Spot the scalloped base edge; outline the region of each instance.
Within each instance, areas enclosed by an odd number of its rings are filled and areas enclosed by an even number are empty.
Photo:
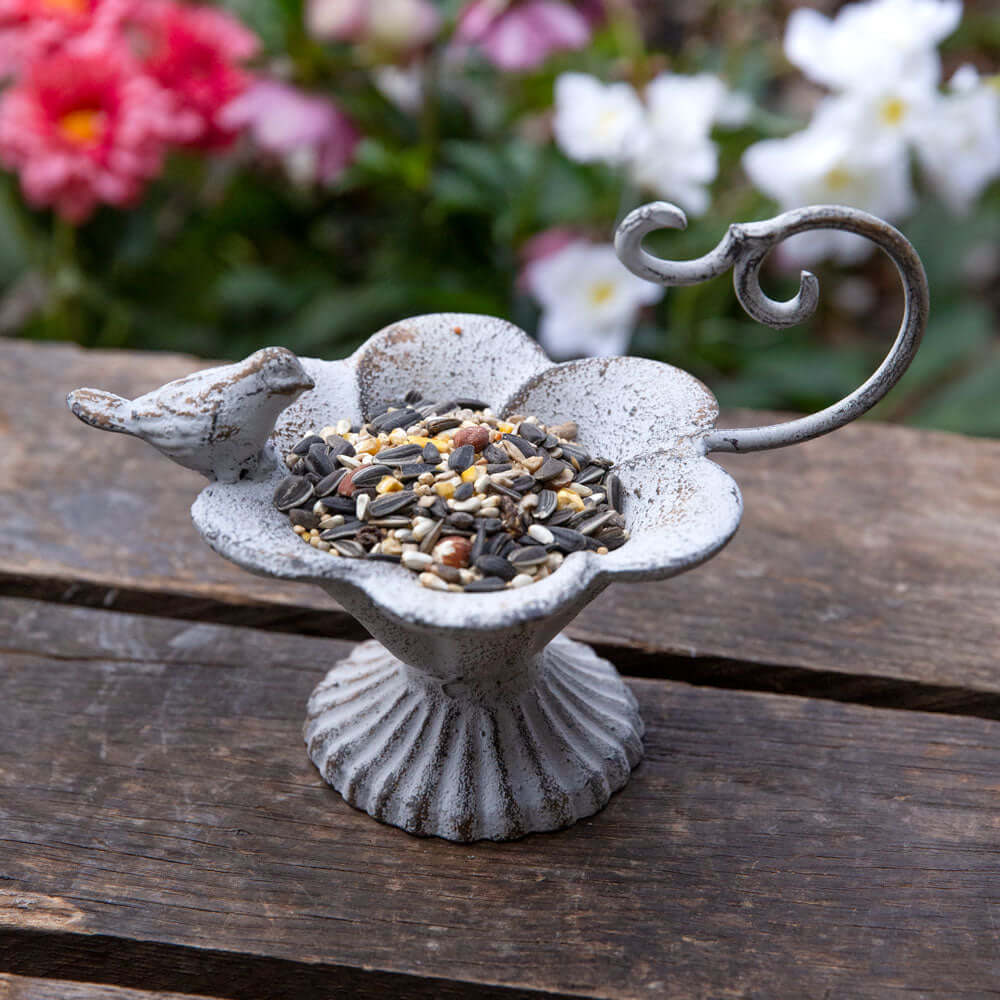
[[[643,726],[635,699],[612,665],[587,646],[560,636],[547,646],[530,670],[502,686],[478,685],[460,689],[408,667],[373,640],[359,644],[349,656],[335,665],[310,697],[304,734],[310,757],[322,775],[348,802],[379,820],[418,835],[435,836],[458,842],[514,839],[531,832],[558,830],[600,810],[624,784],[641,757]]]

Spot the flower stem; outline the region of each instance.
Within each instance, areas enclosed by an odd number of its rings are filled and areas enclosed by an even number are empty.
[[[632,0],[605,0],[608,16],[608,23],[617,46],[632,68],[633,82],[636,87],[641,87],[650,81],[650,66],[642,31],[641,21]]]
[[[81,342],[83,327],[81,322],[80,297],[83,281],[77,254],[76,226],[56,214],[52,233],[49,270],[50,280],[50,303],[49,310],[50,328],[54,339]]]

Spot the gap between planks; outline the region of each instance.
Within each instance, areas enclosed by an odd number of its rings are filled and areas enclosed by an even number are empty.
[[[611,661],[622,674],[635,677],[676,681],[698,686],[802,696],[890,709],[913,710],[1000,720],[1000,693],[969,689],[956,685],[932,684],[913,679],[796,666],[681,653],[606,642],[586,628],[571,626],[567,633],[589,644],[602,656]],[[322,613],[315,608],[263,603],[232,604],[218,599],[123,587],[113,587],[97,582],[63,580],[33,576],[0,576],[0,597],[24,598],[81,607],[208,624],[247,627],[264,631],[354,641],[369,638],[361,624],[337,607]]]

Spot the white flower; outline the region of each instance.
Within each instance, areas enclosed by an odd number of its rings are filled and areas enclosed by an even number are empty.
[[[636,277],[622,265],[612,245],[574,242],[532,264],[527,274],[529,289],[542,307],[539,340],[551,357],[562,358],[584,355],[601,356],[623,353],[626,349],[639,311],[643,306],[657,302],[664,294],[664,288]]]
[[[844,6],[832,20],[808,8],[795,9],[789,18],[784,41],[785,55],[812,80],[836,91],[880,91],[903,79],[933,87],[937,85],[940,73],[936,45],[953,31],[960,21],[962,8],[960,0],[871,0]]]
[[[859,208],[893,222],[911,212],[913,201],[907,148],[902,142],[859,141],[856,105],[843,99],[829,98],[821,102],[808,128],[783,139],[767,140],[753,144],[743,153],[743,167],[755,186],[787,209],[818,203],[837,203]],[[858,261],[871,252],[872,244],[850,233],[821,230],[795,236],[782,245],[783,258],[801,265],[829,256],[847,264]]]
[[[635,89],[626,83],[604,84],[595,77],[580,73],[563,73],[557,79],[555,85],[555,112],[553,128],[557,144],[569,158],[579,162],[598,162],[619,163],[626,157],[642,126],[643,110]]]
[[[637,182],[662,197],[675,202],[692,215],[703,214],[710,202],[706,186],[716,177],[718,169],[718,149],[710,137],[712,125],[727,106],[728,91],[720,79],[710,74],[693,75],[661,74],[646,87],[647,114],[646,126],[631,161],[631,171]]]
[[[950,82],[951,93],[939,97],[922,122],[922,129],[914,136],[918,156],[932,186],[953,211],[960,214],[967,213],[987,185],[1000,175],[1000,92],[995,81],[983,81],[972,66],[964,66],[957,71]]]

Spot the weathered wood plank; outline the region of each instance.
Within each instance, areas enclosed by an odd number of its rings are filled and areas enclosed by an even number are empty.
[[[349,647],[342,642],[9,600],[3,603],[0,703],[0,970],[154,989],[302,1000],[345,989],[359,996],[503,996],[492,989],[606,997],[851,997],[992,995],[999,981],[997,907],[1000,903],[1000,723],[768,695],[712,691],[666,682],[634,682],[648,728],[646,759],[604,812],[567,831],[503,845],[460,846],[409,837],[346,806],[315,774],[299,741],[305,698],[325,667]]]
[[[109,986],[105,984],[76,982],[32,977],[13,976],[0,973],[0,1000],[199,1000],[193,994],[154,992]]]
[[[614,652],[630,670],[691,681],[804,692],[848,699],[995,715],[1000,691],[1000,567],[993,555],[1000,547],[1000,443],[867,423],[783,452],[727,457],[725,463],[742,485],[746,502],[745,524],[727,550],[709,564],[670,582],[612,587],[582,614],[569,631]],[[358,628],[317,589],[253,578],[212,555],[198,538],[186,512],[202,481],[196,475],[170,465],[141,443],[122,436],[98,435],[70,418],[62,403],[66,389],[90,382],[133,395],[200,364],[183,357],[82,351],[70,346],[0,342],[0,365],[6,376],[0,423],[0,592],[194,618],[356,637]],[[730,414],[728,422],[768,419],[768,414]]]

